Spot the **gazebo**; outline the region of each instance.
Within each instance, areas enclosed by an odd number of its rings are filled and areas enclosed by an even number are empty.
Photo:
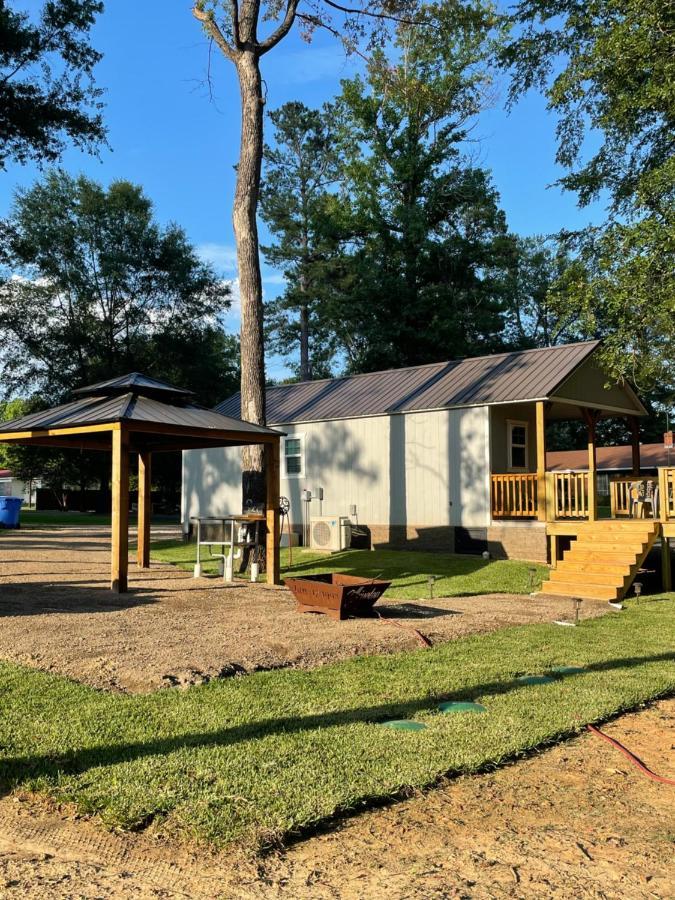
[[[279,549],[279,450],[281,432],[224,415],[197,405],[191,392],[135,372],[119,377],[73,391],[77,399],[72,402],[0,424],[0,441],[37,446],[108,451],[112,453],[112,493],[111,590],[120,593],[127,591],[128,568],[129,466],[131,453],[138,453],[138,538],[137,563],[140,568],[149,568],[150,548],[150,517],[151,458],[153,453],[256,444],[264,446],[266,477],[266,536],[267,583],[280,584]]]

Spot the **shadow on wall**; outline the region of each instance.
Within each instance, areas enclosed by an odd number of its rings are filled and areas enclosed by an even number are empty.
[[[182,493],[183,501],[183,529],[187,530],[190,517],[222,514],[241,511],[242,507],[241,472],[241,448],[237,447],[196,450],[187,452],[184,456],[182,469],[183,477]]]
[[[450,519],[451,525],[466,527],[477,525],[487,526],[489,514],[488,472],[489,456],[485,431],[477,429],[475,418],[478,414],[470,411],[459,410],[451,412],[448,421],[449,491]]]
[[[406,435],[406,417],[402,415],[392,415],[389,420],[389,518],[390,532],[393,526],[401,526],[405,537],[408,522],[407,509]]]
[[[282,475],[281,490],[286,493],[291,504],[291,522],[293,527],[299,528],[302,522],[302,489],[307,488],[313,491],[320,485],[326,489],[326,498],[322,508],[328,515],[348,515],[350,503],[359,505],[359,493],[373,487],[382,477],[381,469],[375,465],[366,463],[366,448],[362,442],[344,422],[326,422],[314,427],[317,429],[307,434],[305,445],[305,477],[284,479],[282,460]],[[312,515],[318,514],[320,508],[313,502],[311,511]],[[302,426],[298,424],[298,432],[302,432]]]

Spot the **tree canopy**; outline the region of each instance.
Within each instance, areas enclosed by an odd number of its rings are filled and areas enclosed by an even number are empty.
[[[83,176],[73,177],[61,171],[52,171],[31,189],[18,192],[10,218],[3,225],[3,260],[12,274],[0,289],[0,326],[13,350],[0,358],[0,372],[6,389],[34,389],[50,402],[61,400],[71,388],[136,370],[152,372],[156,377],[189,384],[207,404],[221,398],[231,387],[236,365],[236,345],[225,335],[219,317],[229,304],[229,289],[197,255],[182,229],[173,224],[163,228],[154,220],[152,203],[138,186],[125,181],[114,182],[107,188]]]
[[[25,163],[31,160],[53,162],[58,159],[69,140],[79,147],[90,149],[105,138],[105,129],[101,114],[101,90],[96,88],[93,79],[93,69],[102,56],[89,43],[89,33],[104,5],[98,0],[50,0],[43,5],[38,15],[32,17],[25,11],[12,10],[7,0],[0,1],[0,169],[4,169],[9,160]]]
[[[512,12],[513,36],[502,51],[501,61],[512,73],[511,102],[533,87],[546,95],[550,109],[558,115],[558,162],[567,169],[559,184],[576,192],[582,207],[595,200],[607,200],[607,220],[603,225],[563,236],[586,268],[569,287],[568,300],[587,333],[605,337],[601,355],[611,376],[633,379],[642,392],[654,392],[666,403],[675,397],[675,267],[672,260],[675,241],[675,39],[672,4],[656,0],[521,0]]]

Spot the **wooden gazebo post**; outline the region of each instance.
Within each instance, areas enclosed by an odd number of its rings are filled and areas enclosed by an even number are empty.
[[[111,590],[121,594],[127,592],[128,568],[128,528],[129,506],[129,432],[119,423],[112,432],[112,493]]]
[[[149,568],[150,562],[150,537],[151,515],[151,453],[147,451],[139,451],[138,458],[138,513],[137,564],[139,568]]]
[[[597,461],[596,426],[600,415],[599,410],[582,407],[581,411],[588,430],[588,517],[589,521],[593,521],[597,520]]]

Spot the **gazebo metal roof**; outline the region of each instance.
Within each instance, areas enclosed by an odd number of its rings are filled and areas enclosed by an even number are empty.
[[[119,592],[127,591],[129,488],[129,455],[137,451],[139,460],[138,566],[144,568],[149,567],[151,458],[153,452],[251,445],[264,445],[266,464],[267,579],[269,583],[279,583],[279,447],[281,432],[207,409],[195,403],[191,392],[137,372],[76,390],[77,400],[50,409],[33,413],[0,425],[0,441],[41,446],[112,451],[112,545],[111,588]]]
[[[0,425],[0,440],[27,440],[31,443],[104,449],[110,446],[110,429],[99,430],[102,425],[122,424],[130,432],[131,450],[157,451],[261,443],[279,438],[280,432],[207,409],[193,402],[191,392],[137,373],[131,374],[72,392],[81,396],[77,400],[46,410],[33,413]]]

